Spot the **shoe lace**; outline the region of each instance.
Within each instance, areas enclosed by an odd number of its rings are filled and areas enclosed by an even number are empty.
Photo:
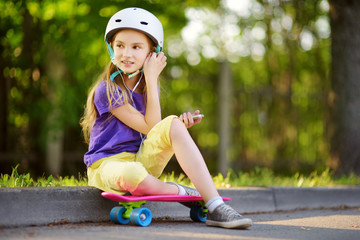
[[[187,195],[194,196],[200,196],[200,193],[195,189],[188,187],[184,187]]]
[[[222,208],[223,213],[229,217],[230,218],[243,218],[241,214],[240,214],[231,207],[225,204],[222,206],[223,210]]]

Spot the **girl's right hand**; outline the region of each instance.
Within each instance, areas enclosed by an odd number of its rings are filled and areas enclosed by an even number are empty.
[[[160,74],[167,64],[166,59],[167,61],[167,58],[164,54],[163,52],[155,53],[156,52],[151,52],[145,60],[143,69],[145,77],[146,83],[149,84],[153,83],[157,84],[157,80]]]
[[[200,114],[200,110],[196,110],[193,114],[190,112],[186,112],[180,115],[179,118],[185,125],[188,128],[192,127],[192,126],[201,122],[202,118],[203,117],[196,118],[198,119],[193,119],[192,115],[196,115]]]

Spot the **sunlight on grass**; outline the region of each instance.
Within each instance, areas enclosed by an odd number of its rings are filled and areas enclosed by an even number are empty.
[[[263,168],[256,168],[250,172],[239,172],[229,171],[225,177],[221,174],[212,177],[217,188],[255,187],[283,186],[294,187],[320,187],[343,186],[360,186],[360,177],[353,174],[346,176],[335,177],[333,172],[328,169],[322,172],[315,171],[307,175],[297,173],[292,176],[278,176],[274,174],[272,170]],[[75,176],[55,177],[51,175],[48,177],[41,177],[34,180],[29,173],[25,174],[19,174],[17,170],[19,166],[18,164],[13,170],[11,175],[5,174],[0,174],[0,187],[46,187],[69,186],[87,186],[87,177],[80,174],[76,177]],[[173,171],[172,173],[163,174],[159,179],[163,181],[171,181],[188,186],[194,187],[193,186],[190,180],[183,174],[176,175]]]
[[[54,178],[51,174],[49,177],[40,177],[35,180],[31,177],[29,173],[25,174],[19,174],[17,170],[19,166],[18,164],[12,171],[12,175],[4,174],[0,174],[0,187],[41,187],[64,186],[87,186],[87,178],[80,175],[77,177],[72,176],[58,177]]]

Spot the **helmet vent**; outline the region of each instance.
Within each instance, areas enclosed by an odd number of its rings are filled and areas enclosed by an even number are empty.
[[[143,25],[148,25],[148,23],[143,21],[139,22]]]
[[[116,19],[115,22],[121,22],[123,20],[119,19]]]

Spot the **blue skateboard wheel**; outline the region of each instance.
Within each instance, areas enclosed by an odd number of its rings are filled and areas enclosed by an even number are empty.
[[[123,214],[126,212],[126,208],[124,207],[114,207],[110,212],[110,218],[113,223],[121,224],[124,225],[129,223],[131,219],[123,218]]]
[[[205,222],[207,218],[206,214],[204,214],[204,207],[194,206],[192,208],[191,206],[190,214],[190,218],[195,222]]]
[[[152,219],[152,214],[150,210],[146,208],[137,208],[133,210],[130,215],[130,219],[131,223],[135,224],[139,226],[143,226],[143,227],[147,226],[151,223]]]

